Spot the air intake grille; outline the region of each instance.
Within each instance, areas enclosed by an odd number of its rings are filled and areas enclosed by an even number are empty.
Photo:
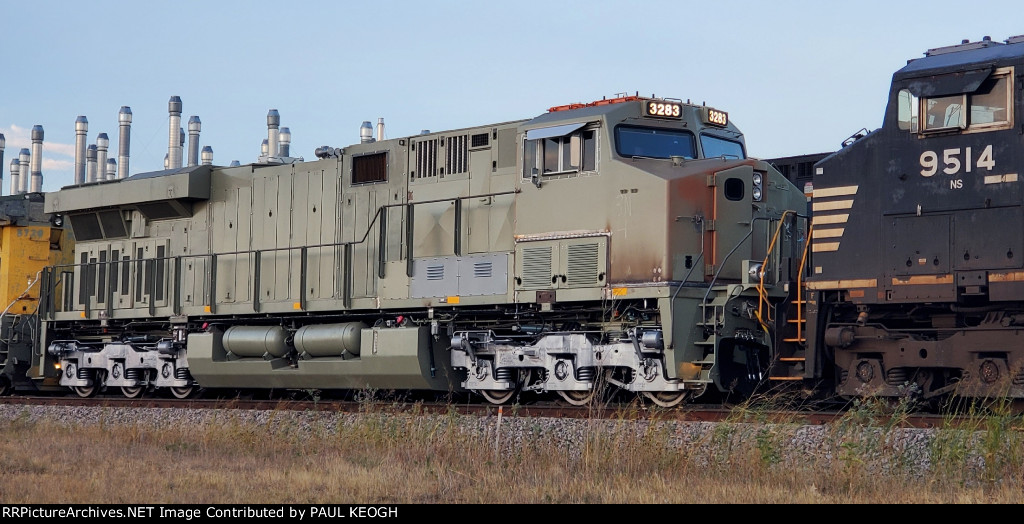
[[[412,176],[418,179],[430,177],[435,177],[437,174],[437,159],[438,139],[420,141],[416,145],[416,169]]]
[[[522,287],[551,287],[551,271],[552,255],[550,246],[538,247],[524,248],[522,251],[523,256]]]
[[[598,274],[598,253],[599,251],[597,243],[590,243],[586,244],[577,244],[567,246],[568,255],[567,264],[567,284],[571,286],[574,285],[591,285],[597,282]]]
[[[468,144],[467,135],[447,137],[447,157],[446,165],[448,174],[457,174],[467,172],[468,166]]]

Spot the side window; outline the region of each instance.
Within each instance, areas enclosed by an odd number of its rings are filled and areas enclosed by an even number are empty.
[[[530,178],[535,170],[541,175],[561,174],[584,171],[595,171],[597,167],[597,143],[595,130],[583,130],[566,135],[525,141],[524,148],[523,178]]]
[[[918,120],[919,102],[918,98],[911,93],[909,89],[902,89],[898,94],[898,117],[899,129],[914,132],[918,132]]]
[[[1009,95],[1009,77],[1004,75],[987,79],[978,90],[970,95],[970,126],[990,124],[1009,124],[1009,110],[1012,106]]]
[[[966,95],[954,95],[925,99],[925,114],[924,131],[930,130],[954,128],[966,128],[966,116],[964,110]]]

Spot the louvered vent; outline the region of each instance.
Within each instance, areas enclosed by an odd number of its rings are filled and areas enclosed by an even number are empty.
[[[456,174],[468,172],[468,136],[466,135],[447,137],[447,153],[446,164],[447,174]]]
[[[590,243],[586,244],[576,244],[567,246],[567,284],[571,286],[576,285],[591,285],[597,282],[598,272],[598,257],[599,247],[597,243]]]
[[[444,280],[444,265],[428,265],[426,269],[426,276],[428,281],[439,280]]]
[[[417,179],[437,176],[437,159],[438,139],[420,141],[416,145],[416,169],[412,176]]]
[[[474,278],[490,278],[492,275],[492,269],[493,263],[489,262],[477,262],[473,264],[473,272]]]
[[[538,247],[524,248],[522,251],[523,267],[522,272],[522,287],[551,287],[551,271],[552,255],[550,246],[545,247]]]

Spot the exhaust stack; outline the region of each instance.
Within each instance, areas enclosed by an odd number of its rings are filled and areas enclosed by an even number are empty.
[[[74,181],[75,185],[80,185],[86,183],[86,158],[88,123],[86,116],[81,115],[76,118],[75,125],[76,138],[75,147],[74,174]]]
[[[107,133],[101,133],[97,136],[96,143],[96,156],[97,172],[96,181],[102,181],[106,180],[106,174],[108,154],[109,144],[109,139]]]
[[[87,182],[92,183],[97,181],[97,148],[95,144],[90,144],[87,149],[86,153],[87,171]]]
[[[198,116],[191,116],[188,122],[188,127],[189,141],[188,145],[189,149],[189,155],[188,166],[194,166],[198,165],[199,157],[199,136],[201,128],[201,122]]]
[[[132,113],[129,106],[121,106],[118,117],[119,125],[119,149],[117,162],[118,166],[117,178],[122,179],[129,177],[129,158],[130,136],[130,129],[132,121]]]
[[[115,159],[109,158],[106,162],[106,171],[105,180],[112,180],[116,179],[117,173],[117,163]]]
[[[176,96],[172,96],[168,103],[169,118],[168,157],[168,168],[173,169],[180,168],[182,159],[181,142],[181,131],[180,123],[182,108],[182,103],[180,97]]]
[[[280,157],[290,157],[290,146],[291,136],[290,131],[288,127],[281,127],[279,136],[280,146]],[[2,162],[2,158],[0,158],[0,162]]]
[[[212,165],[213,151],[211,146],[208,145],[203,147],[201,153],[202,165]]]
[[[261,156],[264,157],[268,157],[269,143],[268,139],[263,139],[262,143],[261,144]]]
[[[380,117],[377,124],[376,131],[376,141],[382,141],[385,139],[384,134],[384,118]]]
[[[2,175],[3,171],[3,160],[5,144],[5,139],[4,135],[0,132],[0,195],[2,195],[2,179],[3,179]]]
[[[27,193],[28,181],[30,174],[30,150],[27,148],[22,148],[19,155],[19,176],[18,180],[17,193],[22,194]]]
[[[279,137],[280,117],[279,112],[275,109],[270,109],[267,116],[268,136],[268,148],[266,155],[270,157],[275,157],[279,156]]]
[[[41,169],[42,157],[42,151],[44,136],[44,131],[42,125],[36,125],[32,127],[31,136],[31,145],[32,149],[31,168],[31,180],[29,185],[23,180],[22,184],[26,187],[26,191],[30,190],[37,193],[42,191],[42,182],[43,182]]]
[[[20,168],[20,164],[18,158],[14,157],[16,158],[12,158],[10,165],[11,183],[11,187],[10,194],[13,195],[17,193],[17,181],[19,174]]]
[[[372,125],[370,121],[364,121],[360,127],[360,143],[370,143],[374,142],[373,133],[373,129]]]

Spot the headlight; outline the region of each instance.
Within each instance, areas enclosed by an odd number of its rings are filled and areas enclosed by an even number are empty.
[[[762,191],[760,187],[754,187],[752,190],[752,196],[755,201],[760,201],[762,197]]]
[[[762,274],[762,266],[761,262],[756,264],[751,264],[748,269],[748,274],[752,281],[760,281]]]
[[[758,186],[762,184],[762,175],[759,173],[754,173],[752,179],[753,184]]]

